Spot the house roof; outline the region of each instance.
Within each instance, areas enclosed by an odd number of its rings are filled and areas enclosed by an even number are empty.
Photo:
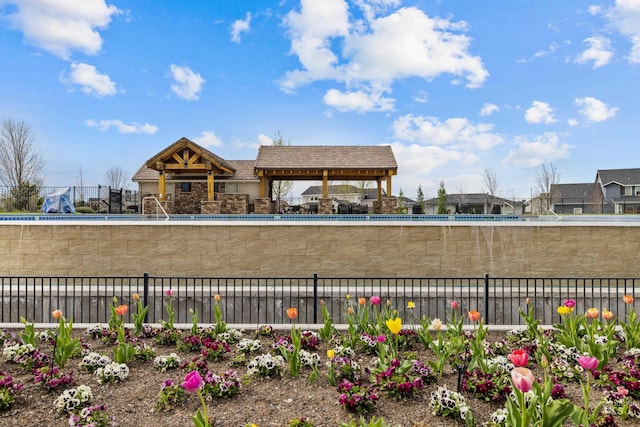
[[[596,178],[599,176],[603,186],[607,186],[616,183],[625,186],[636,185],[640,185],[640,168],[635,168],[633,169],[620,169],[598,170],[597,173]]]
[[[494,203],[500,204],[505,202],[509,203],[513,203],[513,200],[503,198],[496,196],[491,196],[485,193],[454,193],[450,194],[447,194],[447,204],[456,204],[477,205],[481,204],[490,203],[492,199]],[[436,197],[424,201],[431,204],[437,202],[438,198]]]
[[[360,189],[356,186],[348,184],[342,185],[328,185],[328,194],[356,194],[360,193]],[[322,187],[320,184],[315,186],[309,186],[305,191],[301,193],[302,196],[321,195],[322,193]],[[363,199],[377,199],[377,188],[366,188],[362,190]],[[385,189],[382,189],[382,194],[386,195]]]
[[[582,202],[585,200],[590,200],[595,192],[599,190],[599,186],[594,183],[573,183],[571,184],[551,184],[551,194],[553,194],[553,199],[558,200],[565,204],[573,202]]]
[[[279,146],[268,146],[262,145],[259,149],[255,167],[262,170],[274,169],[368,169],[397,170],[397,165],[391,146],[289,146],[285,145]]]

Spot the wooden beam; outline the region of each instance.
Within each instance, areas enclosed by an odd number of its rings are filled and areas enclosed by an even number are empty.
[[[386,194],[387,192],[386,198],[388,199],[392,197],[391,193],[392,189],[391,180],[392,182],[392,175],[390,172],[386,179]]]
[[[166,189],[165,172],[161,170],[159,173],[158,190],[159,196],[159,200],[165,200],[166,198]]]
[[[214,176],[213,172],[211,170],[207,171],[207,189],[208,201],[213,201],[214,199]]]
[[[323,197],[324,199],[328,198],[328,172],[329,171],[325,170],[323,172],[323,182],[322,191]]]
[[[382,193],[381,180],[379,177],[377,180],[376,178],[377,186],[377,200],[380,201],[382,200]]]

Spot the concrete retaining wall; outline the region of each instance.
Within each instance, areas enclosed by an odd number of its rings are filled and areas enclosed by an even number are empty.
[[[316,273],[322,276],[349,277],[475,277],[487,272],[493,276],[516,277],[636,277],[640,276],[640,223],[555,223],[470,221],[466,222],[316,222],[310,223],[249,221],[211,222],[114,221],[71,223],[66,220],[0,224],[0,275],[21,276],[25,275],[100,276],[141,275],[144,271],[157,276],[306,277]]]

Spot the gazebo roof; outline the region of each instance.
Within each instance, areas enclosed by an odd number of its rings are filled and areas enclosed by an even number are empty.
[[[227,161],[188,139],[183,137],[154,156],[145,162],[145,166],[150,169],[167,171],[173,174],[188,173],[204,173],[208,171],[212,171],[217,174],[227,174],[234,175],[235,169]]]

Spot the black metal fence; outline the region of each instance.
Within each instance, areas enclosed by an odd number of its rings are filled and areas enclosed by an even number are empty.
[[[68,187],[62,187],[42,186],[26,184],[20,187],[0,186],[0,212],[38,212],[42,205],[45,196]],[[108,186],[70,186],[70,196],[75,207],[84,206],[90,207],[97,212],[101,210],[108,213],[111,188]],[[134,206],[138,207],[140,204],[140,196],[136,190],[122,190],[122,203],[125,207],[130,206]]]
[[[527,298],[534,304],[536,315],[545,325],[560,321],[556,310],[566,298],[576,299],[576,312],[583,312],[592,307],[609,309],[622,318],[630,307],[621,300],[624,295],[639,296],[640,278],[511,278],[491,276],[459,278],[350,278],[342,277],[256,278],[172,277],[156,277],[145,274],[136,277],[0,277],[0,322],[19,322],[22,317],[30,322],[51,323],[51,311],[60,309],[76,323],[106,323],[110,316],[110,306],[116,297],[118,303],[131,307],[124,320],[131,323],[134,310],[133,293],[139,294],[141,303],[149,307],[148,323],[157,323],[161,319],[167,320],[166,304],[171,303],[176,323],[190,324],[192,311],[196,313],[200,324],[215,323],[214,296],[219,295],[223,319],[226,323],[255,325],[288,323],[286,312],[287,307],[298,307],[299,322],[305,324],[322,324],[321,304],[325,304],[335,324],[344,323],[348,304],[357,304],[360,297],[380,296],[383,304],[390,304],[407,323],[417,323],[423,318],[445,320],[451,312],[449,302],[458,300],[463,314],[468,310],[479,310],[488,325],[519,325],[524,323],[519,314]],[[413,302],[415,308],[408,308],[408,302]],[[166,296],[170,288],[173,296]]]

